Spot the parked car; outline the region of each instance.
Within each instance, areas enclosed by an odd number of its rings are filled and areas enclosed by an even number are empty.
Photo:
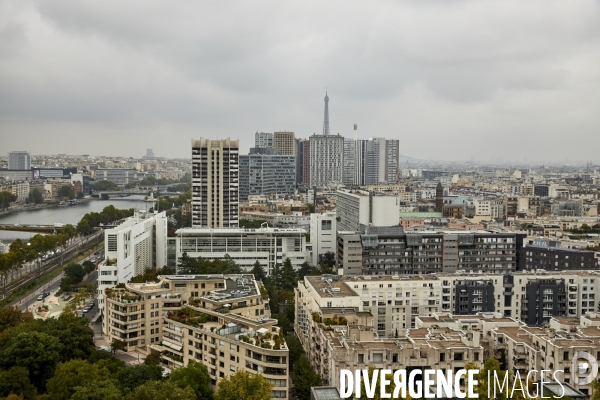
[[[98,349],[110,352],[112,351],[111,347],[106,345],[102,345],[98,347],[100,348]]]
[[[40,301],[44,299],[44,297],[41,293],[37,298],[38,301]]]
[[[77,315],[80,317],[84,317],[84,313],[82,312]]]
[[[87,307],[83,309],[82,312],[82,313],[86,313],[90,311],[89,310]]]

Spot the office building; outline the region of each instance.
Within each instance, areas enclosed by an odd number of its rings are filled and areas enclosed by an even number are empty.
[[[367,226],[386,227],[399,225],[399,200],[397,196],[391,195],[387,195],[377,192],[369,192],[362,190],[355,190],[341,189],[336,192],[337,195],[336,212],[339,219],[338,226],[338,231],[348,231],[355,232],[360,230]]]
[[[281,265],[286,258],[290,259],[294,268],[298,269],[304,262],[309,261],[309,254],[307,250],[306,236],[307,231],[301,228],[278,228],[266,227],[255,229],[239,227],[241,228],[185,228],[177,230],[175,252],[177,261],[184,253],[193,258],[201,257],[207,259],[222,259],[227,255],[241,267],[247,271],[251,270],[255,262],[259,261],[267,273],[271,273],[276,263]]]
[[[192,140],[192,226],[208,228],[238,227],[239,185],[239,141],[230,139],[216,140],[204,139]]]
[[[343,183],[343,164],[344,138],[339,135],[313,135],[309,137],[310,145],[310,186],[324,187],[332,183]]]
[[[104,231],[105,240],[104,244],[105,250],[105,260],[98,265],[98,305],[101,310],[104,306],[103,294],[106,288],[113,288],[118,284],[127,282],[135,276],[141,275],[153,268],[161,268],[167,265],[167,217],[165,212],[155,213],[148,213],[141,211],[135,211],[134,215],[115,227]]]
[[[116,184],[122,186],[135,182],[139,180],[137,175],[138,173],[135,169],[121,168],[98,168],[95,172],[95,177],[96,181],[108,181]],[[40,170],[40,176],[42,176],[42,170]]]
[[[154,158],[155,156],[152,149],[147,149],[146,151],[146,155],[143,157],[148,158]]]
[[[274,145],[273,141],[274,137],[273,133],[261,132],[256,132],[255,135],[255,146],[253,146],[259,148],[270,147],[274,147]]]
[[[282,155],[292,156],[296,156],[297,152],[297,146],[294,132],[274,132],[273,137],[273,146],[275,149],[277,154]]]
[[[8,170],[31,170],[31,158],[29,153],[25,151],[13,151],[8,153]]]
[[[123,289],[114,288],[106,291],[106,312],[103,319],[103,329],[107,341],[120,340],[126,343],[125,351],[139,351],[147,354],[160,353],[161,365],[168,372],[186,366],[192,360],[203,364],[207,367],[212,389],[216,390],[219,382],[237,371],[245,371],[262,374],[273,385],[271,398],[289,398],[289,350],[276,320],[271,318],[268,297],[261,295],[261,288],[252,275],[211,275],[187,276],[161,276],[158,283],[152,282],[135,284],[127,283]]]
[[[275,154],[275,149],[271,148],[252,148],[249,155],[240,155],[239,160],[240,165],[239,194],[240,201],[247,201],[250,195],[267,195],[271,194],[288,195],[293,195],[296,187],[296,156],[280,155]]]

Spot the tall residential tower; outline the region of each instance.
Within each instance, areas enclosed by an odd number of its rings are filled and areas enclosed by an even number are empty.
[[[227,139],[220,140],[201,139],[192,141],[192,227],[218,228],[238,226],[239,166],[239,141]]]

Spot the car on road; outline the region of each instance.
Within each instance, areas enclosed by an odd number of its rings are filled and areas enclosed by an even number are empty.
[[[49,296],[50,294],[50,292],[44,292],[43,296],[44,298]]]
[[[81,311],[78,315],[78,316],[83,318],[84,317],[84,313],[82,312]]]
[[[41,293],[37,298],[38,301],[40,301],[44,299],[44,297]]]
[[[98,347],[101,350],[108,351],[106,352],[111,352],[112,350],[110,346],[104,345],[102,345]]]
[[[83,309],[82,312],[82,313],[86,313],[90,311],[89,310],[87,307]]]

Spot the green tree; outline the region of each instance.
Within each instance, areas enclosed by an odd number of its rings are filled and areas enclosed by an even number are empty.
[[[272,315],[272,318],[274,318],[278,320],[277,326],[279,326],[284,334],[293,331],[293,326],[290,322],[286,314],[284,313],[280,313]]]
[[[167,381],[149,381],[136,388],[134,392],[126,398],[129,400],[145,400],[149,399],[156,400],[188,400],[205,399],[201,397],[197,397],[192,388],[188,386],[184,388],[177,387],[173,382]]]
[[[6,298],[6,286],[8,279],[8,277],[11,273],[13,267],[16,263],[16,257],[14,253],[10,252],[6,253],[0,253],[0,278],[2,282],[3,290],[3,294]]]
[[[161,360],[161,354],[158,352],[152,352],[145,358],[144,363],[146,365],[159,365]]]
[[[298,280],[303,280],[305,276],[310,275],[317,269],[313,267],[307,262],[304,262],[298,271]]]
[[[68,185],[64,185],[59,188],[59,196],[64,199],[68,199],[71,200],[75,198],[75,194],[72,186]]]
[[[307,355],[302,355],[294,365],[292,375],[293,387],[290,392],[300,400],[310,400],[311,396],[311,387],[322,385],[322,379],[311,365]]]
[[[470,363],[464,366],[466,370],[475,369],[479,369],[479,373],[477,376],[477,381],[478,383],[475,389],[475,393],[479,394],[479,398],[489,398],[492,394],[488,395],[488,371],[492,372],[489,376],[493,377],[495,372],[501,382],[503,381],[505,376],[508,372],[501,369],[501,363],[497,359],[492,357],[485,362],[483,368],[478,368],[477,364]],[[508,390],[505,392],[497,392],[496,400],[505,400],[510,398]],[[492,386],[493,378],[492,379],[492,383],[490,383],[490,387]]]
[[[94,383],[87,383],[83,385],[75,387],[71,400],[119,400],[123,399],[123,395],[119,389],[115,385],[111,380],[107,380]]]
[[[99,369],[97,364],[92,364],[80,359],[75,359],[62,363],[58,364],[55,372],[51,379],[49,379],[46,386],[48,398],[54,400],[68,400],[75,392],[75,387],[90,384],[96,384],[108,377],[109,373],[107,369]]]
[[[86,359],[95,352],[93,333],[89,326],[89,321],[84,318],[79,318],[72,313],[63,313],[57,318],[50,318],[40,322],[41,326],[40,331],[58,339],[62,346],[60,357],[61,361],[67,361],[71,359]]]
[[[297,276],[296,272],[293,267],[290,259],[286,258],[281,269],[281,288],[285,290],[293,290],[297,285]]]
[[[39,204],[43,203],[43,196],[42,191],[38,188],[34,188],[30,190],[27,200],[26,198],[26,203],[31,204]]]
[[[40,391],[44,390],[47,380],[51,378],[54,372],[56,364],[60,361],[60,353],[63,347],[57,338],[44,333],[36,332],[23,332],[15,335],[10,338],[5,348],[0,351],[0,365],[4,370],[15,366],[27,368],[31,383]]]
[[[12,202],[18,201],[17,200],[17,196],[7,191],[0,191],[0,208],[8,208]]]
[[[12,327],[18,326],[19,324],[27,322],[33,320],[33,316],[31,312],[27,311],[22,311],[15,307],[10,307],[6,307],[0,308],[0,332]]]
[[[110,344],[113,354],[117,353],[115,352],[117,351],[124,351],[126,348],[126,342],[118,339],[114,339],[111,343],[111,346]]]
[[[265,271],[263,267],[258,260],[256,260],[252,269],[251,272],[257,280],[262,280],[260,281],[265,282],[267,276]]]
[[[274,385],[268,381],[260,374],[251,374],[247,371],[239,370],[231,376],[222,379],[218,385],[218,390],[215,396],[215,400],[237,400],[241,399],[250,400],[267,400],[271,399],[271,391]]]
[[[149,381],[157,381],[162,379],[162,368],[155,365],[138,365],[131,367],[122,369],[115,374],[115,377],[122,389],[128,389],[132,391],[139,386],[140,386]]]
[[[0,396],[3,397],[7,396],[12,393],[17,395],[21,395],[26,399],[36,399],[36,388],[29,382],[29,373],[27,369],[23,367],[13,367],[5,371],[0,371]]]
[[[285,335],[285,341],[287,346],[289,350],[289,360],[290,368],[293,368],[295,364],[300,358],[305,353],[301,343],[296,336],[292,334],[287,334],[289,335]]]
[[[307,203],[307,207],[308,207],[310,214],[315,213],[315,205],[312,203]]]
[[[172,371],[169,375],[169,381],[171,382],[176,386],[182,389],[189,387],[194,391],[197,399],[204,399],[209,400],[213,398],[213,392],[210,386],[210,379],[207,367],[201,363],[190,360],[187,366],[182,368],[178,368]]]

